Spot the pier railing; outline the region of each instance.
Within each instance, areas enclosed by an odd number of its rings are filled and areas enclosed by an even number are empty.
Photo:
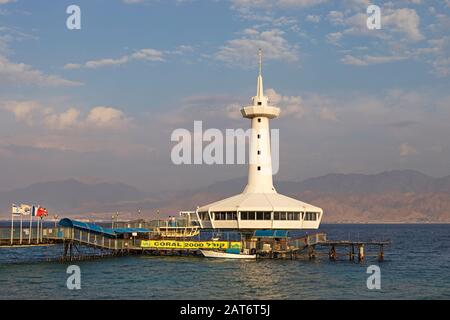
[[[309,246],[313,246],[327,241],[327,235],[324,233],[318,233],[316,234],[306,235],[302,237],[298,238],[291,239],[288,241],[288,245],[291,249],[292,250],[300,250]]]
[[[132,250],[141,249],[141,241],[146,239],[134,237],[123,239],[106,236],[102,234],[93,233],[72,228],[61,228],[60,233],[60,240],[67,242],[73,242],[97,248],[109,250]],[[151,231],[149,237],[152,237],[152,232]]]
[[[20,230],[20,228],[14,228],[12,233],[10,228],[0,228],[0,245],[27,245],[32,244],[47,243],[51,240],[58,239],[58,228],[53,228],[47,227],[39,230],[39,238],[38,235],[38,231],[37,227],[31,227],[31,231],[29,227],[25,227]]]
[[[70,228],[58,227],[60,228],[43,228],[40,232],[39,238],[37,228],[31,228],[31,239],[30,237],[30,229],[22,229],[22,239],[20,236],[20,230],[15,228],[13,231],[13,236],[11,240],[11,228],[0,228],[0,245],[30,245],[54,243],[68,242],[72,242],[103,249],[112,250],[116,250],[135,249],[140,248],[141,240],[135,237],[128,239],[121,239],[110,237],[100,234],[93,233]]]

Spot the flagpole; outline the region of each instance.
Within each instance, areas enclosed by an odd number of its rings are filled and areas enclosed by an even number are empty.
[[[11,245],[13,245],[14,228],[14,215],[12,212],[11,219]]]
[[[23,214],[21,214],[20,217],[20,244],[22,244],[23,237],[22,232],[23,232],[22,228],[23,224]]]
[[[43,216],[41,216],[40,219],[41,223],[40,236],[40,242],[43,242]]]
[[[34,207],[33,205],[32,210],[30,214],[29,232],[29,244],[31,244],[32,234],[32,220],[34,211]]]
[[[46,216],[44,216],[42,221],[41,224],[42,228],[41,229],[41,242],[43,242],[43,236],[44,234],[43,229],[44,231],[43,225],[43,221]]]
[[[39,217],[37,220],[37,244],[39,244]]]

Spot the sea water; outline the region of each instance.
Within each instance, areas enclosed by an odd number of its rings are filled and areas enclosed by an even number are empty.
[[[263,260],[253,261],[209,259],[194,257],[170,257],[138,256],[120,257],[70,263],[44,262],[49,258],[61,255],[62,246],[14,249],[0,248],[0,299],[281,299],[450,299],[450,225],[323,225],[318,232],[326,232],[329,239],[374,240],[390,239],[393,243],[385,249],[385,261],[380,263],[374,258],[368,257],[364,263],[350,262],[345,256],[333,262],[324,257],[313,260]],[[79,265],[81,272],[81,290],[68,290],[66,283],[68,276],[67,267],[72,264]],[[381,289],[367,289],[367,268],[371,265],[379,265],[381,273]]]

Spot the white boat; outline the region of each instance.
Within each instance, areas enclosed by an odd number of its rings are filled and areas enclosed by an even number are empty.
[[[211,258],[217,258],[236,259],[256,259],[256,254],[236,254],[223,252],[208,250],[201,250],[200,248],[200,250],[204,257]]]

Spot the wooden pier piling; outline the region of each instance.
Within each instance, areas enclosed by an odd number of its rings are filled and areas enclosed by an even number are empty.
[[[379,262],[383,262],[384,260],[384,246],[382,245],[379,246],[379,251],[378,260]]]
[[[359,244],[358,255],[358,260],[359,262],[363,262],[365,259],[365,249],[364,244]]]
[[[355,252],[354,251],[354,246],[352,243],[351,246],[349,248],[349,261],[354,261]]]
[[[329,253],[329,257],[330,261],[336,261],[337,255],[335,246],[333,246],[335,245],[331,246]]]
[[[311,260],[315,259],[316,255],[315,250],[315,246],[313,245],[314,246],[310,246],[308,249],[308,254],[309,260]]]

